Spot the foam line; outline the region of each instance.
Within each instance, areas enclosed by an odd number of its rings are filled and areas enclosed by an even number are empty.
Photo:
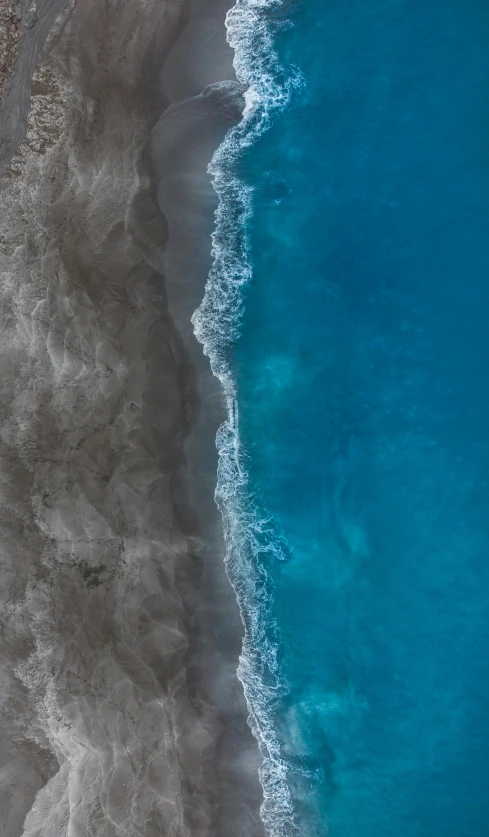
[[[212,245],[213,262],[202,303],[192,318],[195,333],[211,363],[212,369],[222,384],[227,406],[227,418],[216,436],[219,458],[216,501],[222,514],[226,541],[226,569],[237,596],[245,631],[238,672],[250,712],[249,723],[264,759],[260,777],[264,793],[261,814],[270,837],[291,837],[301,832],[295,821],[291,794],[287,779],[288,765],[272,722],[278,703],[288,689],[277,661],[278,647],[277,629],[272,616],[273,588],[262,558],[271,553],[280,561],[286,558],[286,546],[254,497],[239,436],[239,405],[230,354],[240,330],[243,313],[243,290],[252,277],[253,269],[249,232],[253,209],[254,189],[238,176],[239,163],[244,151],[255,143],[291,103],[294,93],[303,85],[298,71],[282,66],[274,49],[270,12],[283,6],[282,0],[238,0],[226,18],[227,39],[234,51],[234,65],[237,77],[246,89],[245,105],[240,123],[229,131],[214,155],[208,168],[218,199]]]

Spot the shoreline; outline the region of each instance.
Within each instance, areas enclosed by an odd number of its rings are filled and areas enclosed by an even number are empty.
[[[227,574],[235,591],[245,629],[237,675],[243,686],[249,711],[248,723],[257,742],[262,758],[259,774],[263,797],[260,813],[267,834],[279,837],[300,834],[289,778],[292,766],[287,755],[287,744],[281,740],[276,723],[277,710],[288,691],[288,685],[278,662],[281,642],[278,628],[273,615],[274,585],[269,566],[270,554],[279,562],[288,559],[288,546],[273,522],[273,516],[255,495],[248,471],[248,455],[243,446],[240,434],[238,380],[232,354],[240,335],[244,311],[244,292],[254,273],[250,230],[257,184],[251,185],[242,175],[242,157],[272,126],[277,116],[285,111],[302,85],[301,75],[296,69],[283,67],[274,46],[273,25],[269,12],[277,4],[265,2],[256,9],[253,3],[241,0],[232,10],[227,19],[229,43],[233,46],[238,80],[246,91],[242,115],[214,154],[209,168],[219,200],[212,250],[213,261],[204,297],[192,319],[196,333],[226,396],[226,418],[218,433],[219,464],[216,496],[221,510],[227,548],[226,561]]]
[[[212,499],[217,457],[213,437],[222,416],[222,396],[198,345],[184,325],[190,299],[200,293],[206,260],[204,242],[212,216],[209,177],[201,170],[208,145],[239,113],[236,85],[211,88],[217,65],[200,81],[194,43],[205,23],[206,44],[224,42],[223,3],[210,4],[206,21],[198,3],[190,3],[182,21],[182,8],[155,0],[133,7],[88,1],[71,5],[53,29],[37,75],[27,136],[4,174],[0,235],[1,317],[6,340],[2,353],[3,457],[6,464],[2,528],[8,559],[2,569],[9,624],[1,652],[9,698],[0,712],[2,831],[25,837],[91,833],[105,837],[155,837],[170,830],[176,835],[260,835],[258,750],[246,723],[246,708],[236,670],[242,633],[236,600],[224,570],[221,519]],[[182,208],[170,193],[166,220],[154,204],[165,192],[164,177],[151,181],[145,147],[156,120],[155,105],[159,99],[166,115],[165,137],[181,115],[192,113],[196,100],[199,126],[210,125],[206,142],[187,143],[179,194],[208,196],[200,206],[201,228],[175,221]],[[185,73],[179,90],[160,88],[159,73],[166,60],[186,67],[193,61],[194,76]],[[5,151],[13,148],[8,117],[2,123]],[[24,67],[18,63],[11,79],[27,78],[32,54]],[[178,143],[195,122],[195,112],[176,135]],[[185,264],[181,261],[184,229],[189,236]],[[190,83],[208,90],[181,94]],[[174,293],[185,278],[185,294]],[[62,130],[52,130],[62,114]]]
[[[200,406],[186,444],[190,500],[197,513],[203,542],[203,583],[205,598],[201,617],[202,635],[207,638],[197,655],[195,681],[204,684],[210,705],[216,707],[220,716],[221,729],[216,742],[218,775],[211,785],[216,788],[215,805],[220,812],[216,823],[216,834],[259,837],[265,833],[259,811],[264,796],[258,773],[262,763],[257,743],[247,722],[248,710],[237,671],[244,630],[236,594],[226,572],[223,520],[214,498],[217,482],[218,453],[215,435],[226,418],[224,393],[195,334],[191,317],[202,301],[211,265],[210,245],[218,199],[212,185],[207,165],[229,129],[240,121],[244,104],[242,85],[237,82],[232,64],[234,54],[226,41],[225,14],[233,4],[227,0],[211,0],[200,14],[198,1],[193,4],[195,15],[180,34],[165,63],[161,77],[164,90],[178,97],[163,114],[152,132],[148,153],[152,181],[156,186],[158,203],[168,223],[169,235],[164,261],[170,309],[195,369]],[[205,46],[198,49],[197,41],[202,32],[206,32]],[[187,60],[191,54],[193,75],[189,76]]]

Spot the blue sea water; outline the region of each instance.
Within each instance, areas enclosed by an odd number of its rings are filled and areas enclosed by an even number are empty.
[[[228,548],[228,571],[240,603],[247,632],[239,671],[250,707],[250,722],[263,752],[264,820],[272,837],[300,834],[311,837],[488,837],[489,828],[489,6],[482,0],[239,0],[227,22],[238,73],[249,89],[243,122],[229,134],[210,166],[220,201],[214,238],[214,266],[195,327],[225,388],[230,417],[217,438],[221,456],[217,498],[223,514]]]

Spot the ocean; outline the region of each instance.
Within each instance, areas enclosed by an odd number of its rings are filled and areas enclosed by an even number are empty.
[[[489,467],[489,96],[489,7],[480,0],[298,0],[239,0],[226,21],[238,76],[248,90],[242,123],[228,133],[209,167],[219,199],[213,243],[214,264],[194,327],[226,392],[228,419],[217,436],[220,459],[217,498],[223,517],[227,546],[227,569],[238,598],[246,631],[239,671],[250,711],[250,724],[262,751],[263,817],[270,837],[408,837],[487,837],[489,817],[487,766],[489,755]]]

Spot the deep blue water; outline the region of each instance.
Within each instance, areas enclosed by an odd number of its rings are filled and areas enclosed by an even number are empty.
[[[251,191],[252,218],[246,219],[252,277],[243,292],[245,311],[238,344],[226,354],[236,383],[241,463],[245,463],[247,486],[239,501],[254,504],[253,517],[268,509],[271,519],[256,550],[242,548],[243,574],[251,565],[264,614],[260,629],[245,615],[255,645],[267,635],[278,654],[273,675],[282,683],[258,724],[272,724],[296,823],[305,837],[488,837],[489,819],[489,7],[485,0],[303,0],[262,10],[286,76],[296,66],[303,78],[290,103],[239,157],[239,178]],[[280,820],[272,798],[268,806],[284,833],[294,833],[288,809]],[[270,673],[258,656],[255,668],[273,688]],[[282,537],[280,561],[269,539]]]

